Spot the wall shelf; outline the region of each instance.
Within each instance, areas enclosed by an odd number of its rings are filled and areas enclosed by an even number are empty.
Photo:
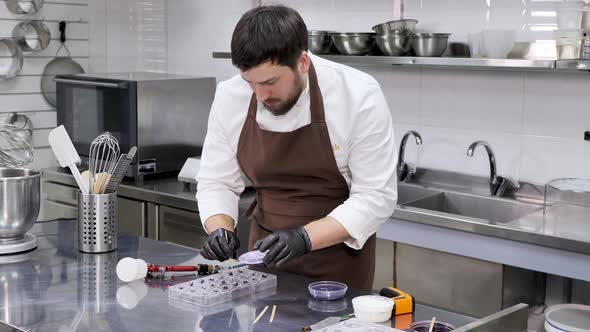
[[[390,65],[415,67],[456,68],[499,70],[536,71],[544,70],[575,71],[590,71],[590,60],[564,60],[542,59],[498,59],[476,58],[441,57],[383,56],[358,56],[336,55],[317,55],[323,58],[336,62],[347,64],[366,65]],[[213,52],[212,55],[214,59],[231,59],[231,53],[227,52]]]

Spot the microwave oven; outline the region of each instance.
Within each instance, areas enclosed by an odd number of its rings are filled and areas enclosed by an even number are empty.
[[[57,112],[58,125],[64,125],[82,159],[87,161],[92,140],[101,134],[108,131],[117,138],[122,153],[127,153],[132,146],[137,146],[137,152],[126,176],[137,178],[150,174],[175,172],[180,170],[187,158],[201,155],[207,128],[208,119],[216,88],[216,80],[212,77],[196,77],[146,72],[121,73],[62,75],[56,76]]]

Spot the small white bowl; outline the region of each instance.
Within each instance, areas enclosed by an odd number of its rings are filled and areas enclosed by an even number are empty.
[[[390,319],[395,305],[395,302],[387,297],[371,295],[366,295],[357,297],[352,300],[355,316],[360,320],[374,323],[378,323],[386,321]]]

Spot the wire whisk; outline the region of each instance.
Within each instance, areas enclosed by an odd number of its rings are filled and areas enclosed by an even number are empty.
[[[21,167],[30,163],[34,160],[33,147],[30,139],[27,139],[23,130],[13,125],[7,124],[2,124],[0,127],[0,166],[9,167]]]
[[[90,147],[89,160],[89,192],[95,194],[103,194],[108,183],[116,167],[120,153],[120,149],[118,141],[113,135],[108,132],[105,132],[93,140]]]

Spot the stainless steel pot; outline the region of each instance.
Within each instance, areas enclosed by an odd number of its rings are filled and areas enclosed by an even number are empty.
[[[334,33],[331,34],[334,44],[340,53],[346,55],[363,55],[368,53],[373,47],[375,43],[375,33]]]
[[[15,238],[23,236],[26,232],[30,230],[38,218],[40,206],[40,181],[41,173],[37,170],[14,168],[0,168],[0,239]]]

